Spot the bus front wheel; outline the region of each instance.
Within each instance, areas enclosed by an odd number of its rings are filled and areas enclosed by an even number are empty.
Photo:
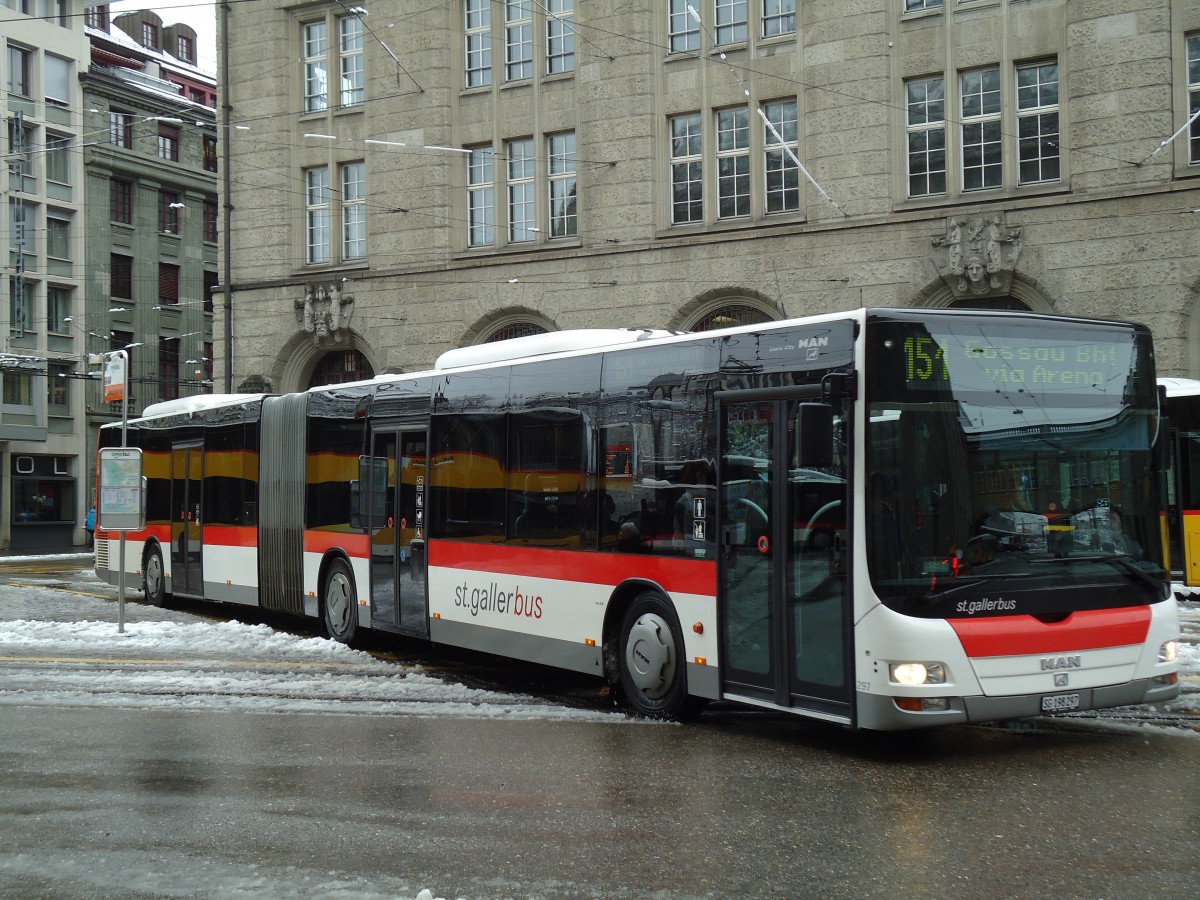
[[[142,587],[145,600],[150,604],[157,607],[162,607],[166,605],[167,597],[165,586],[165,571],[161,552],[158,547],[154,546],[146,552],[142,568]]]
[[[674,613],[668,602],[660,594],[649,592],[640,595],[629,608],[622,621],[619,657],[621,687],[626,698],[635,711],[650,718],[669,719],[682,719],[694,709],[688,698],[685,658],[683,652],[682,639]]]
[[[324,583],[323,592],[324,624],[327,635],[338,642],[349,644],[353,641],[357,630],[358,612],[353,575],[345,561],[338,559],[330,564]]]

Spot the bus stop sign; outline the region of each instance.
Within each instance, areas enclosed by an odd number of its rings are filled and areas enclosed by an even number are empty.
[[[145,487],[142,475],[143,467],[142,450],[138,448],[106,448],[99,451],[99,501],[97,507],[97,528],[103,531],[138,531],[143,529],[145,524]]]

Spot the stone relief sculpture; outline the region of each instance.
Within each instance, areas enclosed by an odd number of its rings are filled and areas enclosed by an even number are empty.
[[[1007,294],[1011,286],[1012,278],[1021,250],[1021,229],[1006,227],[1000,214],[972,216],[961,221],[957,218],[949,218],[945,234],[933,239],[933,261],[939,273],[956,296],[990,296]]]
[[[353,296],[343,293],[340,283],[310,284],[306,286],[304,299],[295,301],[301,327],[312,335],[314,344],[320,345],[344,343],[347,337],[346,333],[353,310]]]

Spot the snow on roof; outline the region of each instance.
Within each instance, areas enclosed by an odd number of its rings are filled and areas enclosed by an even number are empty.
[[[533,335],[449,350],[439,356],[434,366],[435,370],[453,369],[562,352],[607,347],[672,336],[673,332],[663,330],[641,329],[579,329]]]
[[[263,394],[205,394],[158,402],[145,407],[141,414],[141,418],[146,418],[173,415],[191,415],[200,411],[239,404],[261,398]]]

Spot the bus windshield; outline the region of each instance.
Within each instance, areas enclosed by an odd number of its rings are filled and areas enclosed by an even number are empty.
[[[1131,326],[962,315],[928,320],[904,313],[871,319],[867,334],[867,548],[872,584],[883,602],[897,611],[916,616],[953,617],[1029,614],[1055,618],[1079,609],[1157,602],[1167,595],[1159,523],[1158,485],[1152,449],[1158,423],[1152,350],[1147,332]]]

